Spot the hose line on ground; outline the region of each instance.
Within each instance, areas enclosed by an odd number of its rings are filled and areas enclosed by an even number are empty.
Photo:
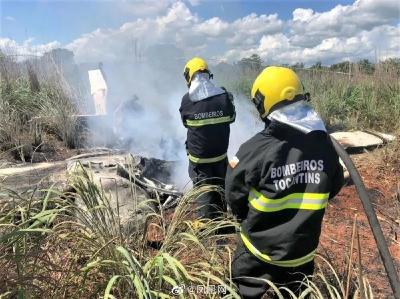
[[[332,137],[331,138],[332,142],[336,151],[344,163],[353,181],[365,211],[377,245],[384,266],[395,298],[400,299],[400,284],[395,266],[387,245],[380,225],[368,194],[359,173],[350,157],[342,146]]]

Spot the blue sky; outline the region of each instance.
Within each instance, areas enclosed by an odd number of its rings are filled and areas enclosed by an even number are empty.
[[[237,1],[185,0],[131,1],[49,1],[10,1],[0,0],[1,6],[0,51],[20,56],[33,55],[40,55],[55,48],[62,47],[74,51],[76,61],[101,61],[126,59],[138,53],[144,57],[154,46],[166,44],[177,48],[176,53],[183,53],[185,57],[199,55],[215,61],[235,61],[257,53],[266,63],[293,63],[300,62],[311,64],[320,61],[326,65],[346,60],[354,61],[366,58],[374,61],[394,57],[400,57],[400,0],[347,0],[339,1],[317,0],[302,1],[298,0]],[[133,49],[136,42],[137,50]]]
[[[5,1],[1,0],[1,36],[21,42],[29,38],[34,37],[34,44],[46,43],[57,40],[64,44],[70,42],[84,33],[90,32],[98,28],[117,28],[123,24],[138,18],[130,12],[122,10],[115,11],[115,1],[44,1]],[[205,1],[193,6],[188,3],[194,13],[205,19],[211,18],[216,16],[227,21],[232,21],[238,18],[243,17],[251,13],[262,14],[272,14],[276,13],[284,20],[291,18],[293,10],[297,8],[310,8],[318,12],[329,10],[339,4],[345,5],[353,3],[349,0],[343,1],[315,0],[304,1],[271,0],[267,1]]]
[[[264,14],[270,14],[277,13],[279,17],[285,20],[291,18],[293,10],[297,8],[310,8],[318,12],[329,10],[339,4],[345,5],[353,3],[354,1],[345,0],[340,1],[322,0],[311,0],[305,1],[291,0],[293,1],[285,0],[272,0],[264,1],[258,0],[260,1],[208,1],[201,4],[197,7],[195,7],[195,11],[198,12],[201,16],[208,17],[218,16],[226,20],[233,20],[251,13]]]

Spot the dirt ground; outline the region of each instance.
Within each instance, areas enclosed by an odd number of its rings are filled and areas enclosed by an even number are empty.
[[[0,169],[13,166],[24,162],[29,163],[55,162],[64,160],[75,155],[77,155],[86,151],[82,149],[70,149],[66,148],[63,142],[53,136],[46,134],[43,138],[43,142],[37,146],[32,146],[28,141],[27,144],[21,147],[14,146],[10,148],[5,149],[0,147]]]
[[[392,292],[371,230],[369,226],[368,221],[354,185],[350,185],[343,188],[338,196],[330,203],[325,215],[319,251],[322,255],[326,256],[338,271],[338,274],[345,275],[350,251],[353,225],[356,214],[357,218],[361,249],[362,271],[370,283],[374,292],[375,298],[392,298]],[[399,273],[400,273],[400,182],[400,168],[386,165],[380,154],[380,149],[372,152],[351,156],[361,175],[372,200],[380,223]],[[352,260],[356,260],[358,254],[355,248]]]

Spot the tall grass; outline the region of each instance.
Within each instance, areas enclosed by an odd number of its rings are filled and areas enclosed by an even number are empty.
[[[231,278],[230,265],[235,244],[233,237],[219,234],[220,228],[235,225],[231,218],[206,221],[201,229],[193,224],[194,202],[202,193],[212,191],[222,191],[210,186],[203,186],[189,191],[183,196],[174,212],[163,210],[158,200],[150,199],[140,204],[147,212],[147,223],[152,223],[158,234],[150,236],[151,232],[146,229],[139,230],[122,227],[117,209],[111,207],[108,194],[95,184],[88,173],[83,170],[71,180],[74,192],[63,194],[52,188],[20,194],[0,188],[0,267],[8,271],[0,271],[0,297],[5,298],[188,298],[240,298]],[[307,288],[299,298],[311,294],[316,298],[345,298],[346,281],[352,284],[351,290],[359,290],[356,280],[339,278],[332,266],[320,267],[314,278],[306,280]],[[281,298],[295,298],[294,294],[290,294],[267,281]],[[160,242],[157,247],[150,243],[154,238]],[[171,293],[173,289],[181,291],[175,294]],[[320,265],[326,264],[323,260]]]
[[[331,72],[327,72],[316,70],[298,71],[306,90],[311,93],[312,103],[330,128],[359,129],[370,129],[381,130],[387,132],[394,132],[400,128],[398,120],[400,116],[400,78],[395,70],[381,70],[377,64],[375,71],[372,75],[368,75],[355,71],[349,75]]]
[[[26,62],[19,62],[8,56],[0,56],[0,149],[7,149],[27,145],[39,145],[42,132],[49,132],[54,134],[63,141],[66,146],[73,147],[77,146],[76,131],[76,120],[71,116],[77,113],[76,99],[78,95],[74,88],[70,86],[63,76],[60,66],[51,60],[46,61],[46,69],[44,70],[43,62],[38,60],[34,60]]]
[[[359,64],[352,64],[351,70],[348,74],[341,72],[335,72],[324,69],[295,69],[301,79],[306,91],[311,93],[311,101],[330,129],[374,129],[393,133],[400,128],[400,88],[400,70],[397,64],[382,62],[375,65],[372,73],[366,74],[361,71]],[[251,73],[241,74],[238,69],[237,75],[226,76],[222,73],[217,75],[218,83],[224,86],[233,93],[244,95],[250,100],[250,93],[252,85],[258,73]]]

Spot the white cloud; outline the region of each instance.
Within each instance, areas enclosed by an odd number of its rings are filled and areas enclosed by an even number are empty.
[[[6,16],[5,19],[7,21],[13,22],[17,20],[13,17],[11,16]]]
[[[320,61],[327,63],[336,63],[345,60],[357,60],[363,58],[368,58],[373,60],[376,58],[384,58],[396,56],[400,56],[400,45],[399,41],[400,31],[400,27],[384,25],[376,27],[370,31],[362,31],[354,36],[350,37],[332,37],[321,40],[318,44],[313,47],[302,47],[293,45],[288,37],[283,34],[279,34],[272,36],[264,36],[260,41],[258,47],[248,51],[247,56],[251,53],[257,53],[265,60],[270,63],[290,63],[303,62],[307,64],[311,64]]]
[[[200,22],[197,16],[193,15],[185,4],[181,2],[177,2],[172,4],[165,14],[154,18],[140,18],[132,22],[123,24],[120,28],[114,29],[98,29],[90,33],[84,35],[65,46],[74,52],[78,61],[92,61],[120,59],[132,57],[143,53],[149,46],[160,43],[166,43],[175,44],[179,47],[183,48],[188,46],[193,47],[199,46],[199,40],[195,40],[191,38],[190,31],[196,24]]]
[[[191,11],[185,3],[179,1],[172,4],[164,14],[156,17],[141,18],[123,25],[119,28],[114,30],[99,29],[88,34],[83,35],[71,43],[67,47],[75,52],[78,60],[99,60],[99,49],[103,49],[104,54],[102,59],[112,59],[116,57],[124,57],[124,54],[132,53],[132,44],[135,43],[144,52],[149,45],[160,43],[171,43],[184,50],[187,56],[194,55],[201,55],[207,57],[221,56],[230,47],[234,47],[243,51],[257,44],[264,34],[276,33],[282,30],[284,23],[276,14],[270,15],[260,15],[252,14],[230,22],[225,21],[217,17],[203,20]]]
[[[155,44],[167,44],[174,45],[182,50],[186,58],[193,55],[220,60],[235,61],[243,57],[256,53],[269,63],[289,63],[302,62],[310,64],[320,61],[327,64],[347,59],[356,60],[363,58],[374,59],[377,55],[381,58],[400,55],[399,5],[393,0],[358,0],[349,6],[338,5],[329,11],[316,12],[309,8],[295,8],[291,20],[283,21],[277,14],[263,15],[251,14],[232,21],[227,21],[217,17],[203,19],[190,10],[186,2],[169,0],[156,2],[150,1],[146,10],[142,2],[134,3],[122,3],[125,9],[131,9],[134,16],[142,9],[141,14],[132,21],[114,29],[100,28],[92,32],[84,34],[70,43],[63,46],[74,51],[77,61],[107,61],[133,58],[139,56],[145,59],[146,51]],[[57,42],[39,46],[33,46],[33,41],[12,45],[21,52],[41,52],[45,49],[60,46]],[[8,40],[7,44],[9,48],[12,41]],[[173,57],[172,59],[183,59],[183,57]],[[0,48],[5,44],[4,40]]]
[[[178,0],[138,0],[133,1],[131,0],[120,0],[115,2],[117,12],[121,11],[126,12],[134,16],[141,17],[153,17],[159,15],[164,14],[167,9]],[[188,3],[192,6],[198,6],[201,2],[201,0],[182,0],[186,3]]]
[[[175,2],[167,12],[168,13],[164,16],[157,18],[157,21],[160,26],[166,26],[170,25],[177,28],[181,28],[191,24],[192,22],[196,22],[197,21],[197,17],[193,15],[189,9],[184,3],[180,2]]]
[[[8,38],[0,38],[0,48],[2,52],[9,55],[13,55],[21,57],[21,58],[31,56],[40,56],[49,51],[56,48],[58,48],[62,45],[59,42],[55,41],[45,44],[33,45],[34,38],[30,38],[26,40],[22,43],[18,43],[15,41]]]
[[[339,5],[326,12],[316,12],[308,8],[299,8],[294,10],[292,19],[285,22],[284,29],[276,33],[271,32],[263,35],[250,47],[243,49],[234,48],[226,52],[223,56],[229,60],[238,59],[256,53],[269,63],[291,63],[302,62],[310,64],[320,61],[327,64],[337,62],[348,59],[355,60],[366,58],[373,60],[396,56],[400,57],[400,28],[398,24],[400,11],[400,4],[393,0],[359,0],[350,5],[345,6]]]
[[[189,3],[193,6],[198,6],[200,4],[201,0],[188,0],[188,4]]]
[[[398,22],[400,14],[400,3],[396,0],[357,0],[351,5],[344,6],[338,5],[329,11],[319,13],[309,9],[298,8],[293,11],[293,17],[289,25],[292,36],[292,42],[299,46],[309,47],[318,45],[323,39],[337,36],[344,37],[351,37],[365,30],[369,31],[378,26],[390,24]]]
[[[235,21],[231,25],[229,35],[230,35],[227,41],[230,47],[241,48],[242,50],[246,50],[253,45],[258,42],[263,35],[268,34],[275,34],[282,31],[284,28],[284,22],[278,18],[278,14],[266,15],[261,15],[259,16],[253,13]]]
[[[115,1],[116,9],[115,11],[118,13],[121,11],[128,13],[134,16],[141,17],[149,17],[153,16],[158,15],[165,12],[168,8],[175,0],[162,0],[154,1],[156,0],[140,1],[132,1],[124,0],[122,1]]]
[[[229,24],[216,17],[207,20],[196,25],[193,30],[197,33],[199,34],[203,34],[206,36],[211,36],[215,37],[224,35],[230,31]]]

